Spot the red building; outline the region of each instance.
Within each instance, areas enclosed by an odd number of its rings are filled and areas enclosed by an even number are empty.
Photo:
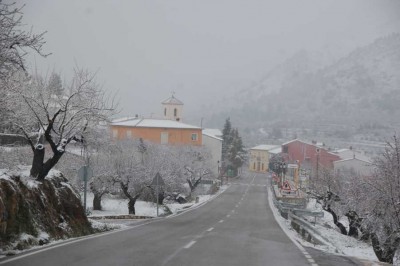
[[[301,168],[310,169],[316,169],[318,161],[319,167],[333,169],[333,162],[342,159],[337,155],[332,153],[327,150],[322,146],[313,143],[309,143],[296,139],[282,144],[282,154],[284,158],[287,163],[293,163],[300,162]]]

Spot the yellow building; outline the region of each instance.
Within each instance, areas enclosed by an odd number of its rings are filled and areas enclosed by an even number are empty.
[[[279,152],[280,146],[272,145],[259,145],[255,147],[254,147],[249,150],[249,169],[250,171],[261,172],[268,172],[269,168],[269,160],[272,155],[273,154]]]

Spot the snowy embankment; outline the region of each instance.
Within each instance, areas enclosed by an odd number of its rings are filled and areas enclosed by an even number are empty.
[[[102,211],[93,210],[92,206],[93,198],[93,194],[88,192],[87,197],[87,209],[91,212],[90,216],[93,217],[111,216],[126,215],[128,214],[128,199],[122,199],[104,196],[102,200]],[[198,195],[199,200],[198,203],[192,202],[187,203],[183,204],[175,203],[166,203],[165,205],[168,207],[172,214],[176,214],[180,212],[205,203],[218,195],[224,191],[228,186],[222,186],[216,194],[212,195]],[[155,203],[142,201],[138,200],[135,205],[136,213],[137,216],[157,217],[157,206]],[[159,205],[159,215],[161,216],[165,215],[165,210],[162,205]]]
[[[303,239],[291,226],[290,220],[287,220],[282,217],[276,207],[274,206],[272,198],[272,192],[269,191],[268,196],[269,203],[276,220],[280,225],[284,232],[295,242],[299,243],[305,247],[312,247],[323,251],[340,255],[351,256],[363,260],[378,262],[378,260],[370,244],[360,241],[346,235],[342,235],[333,222],[332,215],[324,210],[324,218],[317,218],[316,223],[314,226],[317,231],[328,241],[327,245],[315,245],[308,242]],[[308,203],[307,209],[315,211],[322,211],[320,204],[316,203],[315,200]],[[308,220],[311,224],[314,224],[314,218],[309,217]],[[347,221],[343,219],[344,220],[340,220],[345,226]]]

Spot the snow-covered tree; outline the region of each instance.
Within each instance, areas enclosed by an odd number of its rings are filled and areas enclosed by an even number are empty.
[[[42,48],[45,43],[43,37],[45,33],[35,34],[28,32],[23,29],[23,24],[22,20],[23,16],[22,10],[23,6],[18,7],[15,3],[5,3],[4,1],[0,1],[0,74],[0,80],[3,81],[14,72],[20,70],[25,70],[25,57],[27,54],[28,50],[32,50],[42,56],[47,56],[42,52]]]
[[[245,161],[246,154],[244,150],[244,146],[243,145],[242,140],[237,129],[234,128],[233,129],[231,123],[229,118],[227,118],[223,129],[223,133],[222,140],[223,138],[222,147],[222,169],[223,173],[229,169],[233,170],[236,175],[238,170],[242,166]]]
[[[384,153],[379,157],[375,159],[374,163],[376,171],[372,178],[366,179],[361,183],[362,190],[358,192],[360,197],[356,200],[364,200],[364,204],[357,206],[364,211],[362,222],[368,229],[370,233],[373,248],[376,255],[379,260],[385,262],[392,263],[394,255],[400,244],[400,141],[396,135],[388,142]]]
[[[30,145],[33,152],[33,159],[31,171],[31,176],[39,180],[43,180],[47,174],[57,163],[64,153],[67,145],[72,141],[82,141],[85,134],[98,124],[107,120],[114,110],[113,104],[108,102],[105,94],[96,83],[93,75],[87,71],[83,70],[76,70],[73,78],[65,90],[65,94],[61,95],[53,94],[54,90],[49,87],[48,80],[35,76],[27,78],[23,75],[18,75],[14,81],[8,84],[7,106],[6,107],[9,114],[11,114],[9,122],[23,134]],[[49,145],[52,153],[49,157],[45,157],[45,149],[47,144]]]

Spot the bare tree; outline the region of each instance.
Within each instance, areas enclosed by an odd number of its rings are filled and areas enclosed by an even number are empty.
[[[48,56],[42,52],[42,48],[45,43],[43,37],[45,33],[33,34],[32,31],[28,32],[22,29],[22,21],[23,15],[22,10],[24,6],[17,7],[15,3],[5,3],[1,1],[0,4],[0,74],[0,80],[3,80],[15,71],[20,70],[25,70],[25,57],[29,49],[34,51],[42,56]]]
[[[62,95],[57,95],[53,93],[53,89],[48,86],[48,81],[38,76],[31,77],[27,79],[20,76],[12,83],[11,82],[7,101],[8,105],[7,107],[12,116],[10,121],[26,138],[30,145],[33,152],[33,159],[31,171],[31,176],[39,180],[43,180],[51,169],[56,165],[64,153],[67,145],[72,141],[82,141],[85,134],[98,124],[107,120],[112,113],[114,109],[113,103],[108,103],[105,94],[96,83],[93,74],[83,70],[76,70],[73,79],[66,89],[66,93]],[[52,154],[46,158],[45,155],[45,144],[49,144]],[[35,139],[31,136],[35,134]]]
[[[395,134],[390,142],[387,142],[385,151],[382,156],[375,159],[374,163],[376,170],[373,178],[365,179],[361,185],[363,189],[360,193],[362,198],[366,203],[366,205],[362,205],[365,217],[362,221],[365,227],[369,230],[374,251],[379,260],[385,262],[392,263],[394,255],[400,244],[400,142]]]

